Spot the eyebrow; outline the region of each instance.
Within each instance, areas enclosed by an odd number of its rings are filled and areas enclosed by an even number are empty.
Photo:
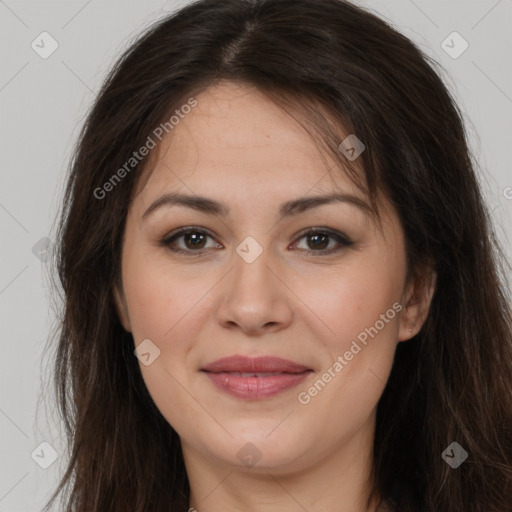
[[[187,207],[202,213],[224,217],[229,215],[229,208],[224,204],[210,198],[194,195],[187,195],[175,192],[171,192],[164,195],[154,201],[141,216],[143,220],[156,210],[164,206],[180,206]],[[336,194],[320,195],[300,198],[288,201],[282,204],[279,209],[279,221],[286,217],[297,215],[311,209],[324,205],[340,202],[350,204],[360,209],[367,215],[371,215],[372,211],[371,207],[362,199],[354,195],[345,193],[341,194]]]

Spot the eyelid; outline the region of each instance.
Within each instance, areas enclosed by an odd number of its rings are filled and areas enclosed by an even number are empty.
[[[308,255],[316,255],[314,256],[333,254],[339,252],[341,249],[349,247],[354,244],[350,238],[340,231],[325,227],[317,226],[307,228],[296,234],[292,245],[294,245],[301,239],[307,235],[316,234],[323,234],[327,235],[338,243],[338,247],[325,250],[309,250],[303,249],[298,251],[303,251]],[[187,233],[198,233],[206,235],[214,240],[221,245],[210,230],[197,226],[186,226],[177,229],[164,237],[160,242],[160,244],[175,253],[197,256],[205,254],[206,249],[191,250],[187,250],[176,248],[172,248],[169,244]]]
[[[314,226],[305,229],[301,231],[295,235],[295,239],[299,239],[309,234],[317,234],[315,233],[325,234],[329,235],[334,238],[339,239],[345,243],[349,244],[353,243],[347,235],[340,231],[331,228],[319,226]]]
[[[190,233],[199,233],[204,234],[208,236],[214,240],[216,240],[212,232],[205,228],[197,226],[185,226],[177,229],[167,235],[160,241],[160,245],[161,245],[176,253],[191,255],[199,255],[204,254],[204,249],[195,250],[185,250],[177,248],[172,248],[170,245],[174,240],[179,238],[184,235]]]

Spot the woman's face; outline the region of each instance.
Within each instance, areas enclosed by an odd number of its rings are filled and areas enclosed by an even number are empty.
[[[140,370],[156,406],[181,437],[185,458],[195,457],[228,465],[281,472],[306,468],[342,451],[356,455],[372,443],[376,406],[390,373],[396,344],[417,334],[425,315],[424,301],[405,280],[406,264],[403,234],[397,217],[389,203],[383,212],[381,232],[365,208],[366,198],[340,169],[329,172],[317,146],[299,123],[255,89],[223,83],[196,96],[197,106],[182,111],[179,121],[166,136],[150,178],[132,202],[127,219],[122,257],[123,290],[116,290],[116,299],[123,324],[140,347]],[[167,194],[179,194],[174,200],[160,201]],[[180,228],[189,228],[188,233],[173,235]],[[317,199],[335,194],[339,200]]]

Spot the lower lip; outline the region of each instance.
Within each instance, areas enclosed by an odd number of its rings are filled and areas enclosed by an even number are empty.
[[[243,377],[228,373],[216,373],[206,372],[206,374],[219,389],[233,396],[246,399],[262,399],[271,397],[294,387],[305,380],[311,372],[308,371],[295,374],[286,373],[265,377]]]

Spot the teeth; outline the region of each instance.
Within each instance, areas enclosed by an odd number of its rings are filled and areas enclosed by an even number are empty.
[[[283,373],[281,372],[268,372],[264,373],[244,372],[228,372],[231,374],[236,376],[245,377],[265,377],[281,375]]]

